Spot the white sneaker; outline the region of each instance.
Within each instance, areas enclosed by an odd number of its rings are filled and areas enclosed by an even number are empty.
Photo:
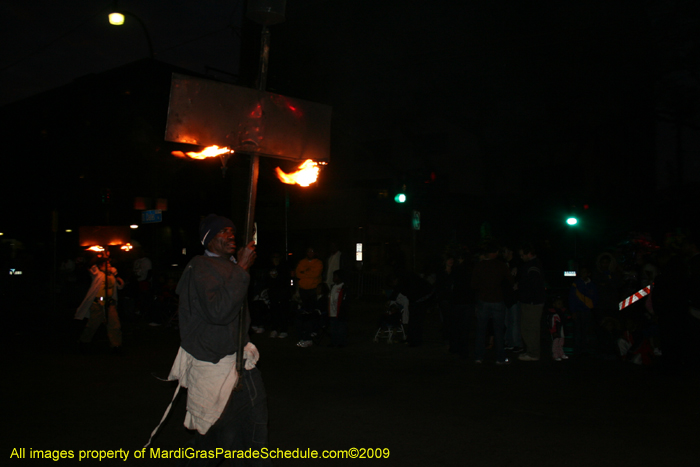
[[[288,337],[288,333],[284,332],[280,332],[282,333],[279,333],[278,337],[280,338],[284,338]]]
[[[255,332],[259,334],[262,333],[264,333],[265,329],[262,327],[257,327],[259,328],[255,328]]]
[[[309,347],[313,345],[313,341],[309,340],[303,340],[296,344],[300,347],[304,348]]]
[[[277,331],[273,331],[275,330],[271,331],[270,336],[268,337],[272,338],[276,338],[278,335]]]

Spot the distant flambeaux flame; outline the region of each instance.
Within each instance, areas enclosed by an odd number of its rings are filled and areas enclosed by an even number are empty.
[[[308,159],[299,166],[299,170],[290,174],[285,174],[278,166],[276,169],[276,173],[280,181],[286,184],[297,184],[304,187],[308,187],[312,183],[316,182],[320,170],[317,163],[312,160]]]
[[[134,248],[133,247],[130,243],[123,244],[120,248],[125,251],[129,251]]]
[[[88,248],[86,250],[98,252],[102,252],[104,251],[104,247],[97,245],[95,245]]]
[[[216,145],[213,145],[206,148],[199,152],[189,152],[185,153],[181,151],[172,151],[172,155],[182,158],[188,157],[200,160],[208,158],[215,157],[228,153],[233,153],[234,151],[229,148],[225,147],[220,147]]]

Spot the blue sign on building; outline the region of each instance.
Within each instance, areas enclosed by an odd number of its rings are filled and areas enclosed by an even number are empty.
[[[162,210],[149,210],[142,212],[142,223],[146,224],[149,223],[155,223],[162,222]]]

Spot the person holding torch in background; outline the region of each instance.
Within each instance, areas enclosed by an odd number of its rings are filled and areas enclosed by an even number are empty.
[[[107,330],[110,346],[115,353],[120,353],[122,344],[121,326],[117,310],[117,289],[123,289],[124,281],[117,276],[117,270],[109,266],[109,260],[105,257],[101,257],[94,260],[89,272],[92,276],[91,286],[83,301],[76,311],[75,319],[82,320],[88,317],[88,321],[79,339],[80,352],[84,352],[90,343],[95,333],[102,323],[106,323]]]

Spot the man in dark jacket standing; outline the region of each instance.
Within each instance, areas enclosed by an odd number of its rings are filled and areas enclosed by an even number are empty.
[[[217,447],[229,451],[260,450],[267,446],[267,415],[266,394],[260,373],[255,365],[259,357],[257,349],[247,340],[250,318],[244,305],[250,278],[248,271],[256,256],[253,242],[238,251],[236,259],[235,226],[229,219],[211,214],[201,221],[199,238],[205,250],[203,255],[194,257],[186,267],[176,289],[180,297],[179,318],[181,346],[168,379],[179,379],[179,386],[189,388],[185,426],[198,432],[188,446],[199,452],[215,452]],[[181,466],[215,465],[224,458],[211,459],[194,457],[181,459]],[[244,338],[243,356],[245,363],[239,374],[236,370],[236,355],[239,350],[239,335]],[[240,313],[246,313],[243,332],[239,333]],[[269,465],[269,459],[254,459],[254,465]]]
[[[518,251],[523,262],[518,275],[517,294],[521,309],[521,332],[523,341],[526,347],[526,352],[519,355],[518,359],[522,361],[538,361],[540,357],[540,340],[541,320],[545,298],[545,284],[542,266],[531,245],[525,245]]]
[[[483,253],[481,257],[481,261],[476,264],[472,276],[471,284],[477,295],[476,313],[477,321],[477,327],[475,351],[475,363],[483,363],[485,352],[485,344],[488,321],[492,319],[496,352],[496,363],[500,365],[508,364],[509,360],[505,357],[504,342],[506,307],[504,300],[504,291],[513,287],[513,280],[508,266],[503,262],[497,259],[498,253],[498,246],[492,243],[488,243],[483,246]]]

